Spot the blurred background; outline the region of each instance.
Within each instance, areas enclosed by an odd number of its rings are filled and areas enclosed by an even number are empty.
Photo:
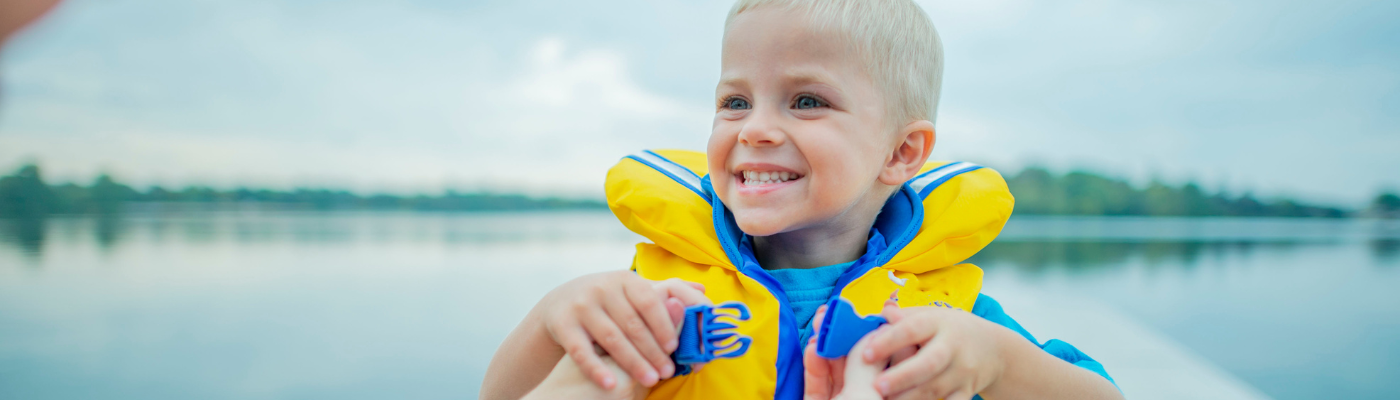
[[[547,290],[579,274],[627,267],[638,237],[619,225],[601,201],[604,172],[622,156],[646,148],[705,149],[727,0],[576,2],[68,0],[9,39],[0,60],[0,399],[133,398],[475,398],[486,364],[503,337]],[[1307,399],[1322,398],[1391,399],[1400,395],[1400,160],[1400,3],[1376,0],[1160,2],[1113,0],[1069,2],[922,0],[943,38],[947,59],[935,158],[982,163],[1002,171],[1017,199],[1016,213],[999,239],[972,259],[987,271],[985,290],[1041,339],[1064,338],[1102,361],[1129,398]]]

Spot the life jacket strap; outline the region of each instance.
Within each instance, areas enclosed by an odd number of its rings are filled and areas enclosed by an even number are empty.
[[[686,375],[693,371],[692,365],[706,363],[718,358],[735,358],[745,354],[752,342],[751,338],[741,335],[734,331],[737,327],[735,323],[721,322],[721,317],[738,322],[747,321],[750,316],[747,306],[738,302],[730,302],[717,305],[697,305],[686,308],[682,327],[679,333],[678,346],[672,357],[676,365],[677,375]]]
[[[847,356],[854,345],[863,337],[887,322],[882,316],[876,315],[861,317],[855,312],[852,304],[847,300],[836,295],[827,304],[826,313],[818,330],[816,348],[817,355],[829,359],[834,359]]]

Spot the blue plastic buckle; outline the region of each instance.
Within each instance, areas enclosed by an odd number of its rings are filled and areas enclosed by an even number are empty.
[[[847,356],[853,346],[863,337],[887,322],[882,316],[876,315],[861,317],[856,313],[853,306],[848,300],[837,296],[828,302],[824,317],[818,331],[818,340],[816,346],[816,354],[824,358],[833,359]]]
[[[676,364],[676,375],[685,375],[691,373],[693,364],[707,363],[717,358],[736,358],[747,352],[752,340],[733,331],[738,326],[733,323],[721,322],[717,318],[726,317],[736,321],[747,321],[750,317],[749,310],[743,303],[731,302],[713,306],[701,305],[687,307],[684,316],[683,325],[679,334],[678,347],[671,357]],[[732,312],[724,312],[720,310],[732,310]]]

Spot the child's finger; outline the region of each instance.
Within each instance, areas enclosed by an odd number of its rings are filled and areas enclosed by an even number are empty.
[[[904,392],[938,377],[946,371],[951,364],[954,353],[951,348],[936,340],[928,346],[924,347],[912,357],[897,365],[892,366],[877,378],[876,385],[883,394],[887,395]],[[940,397],[950,391],[940,392]]]
[[[812,320],[812,327],[820,327],[824,319],[824,315],[826,310],[826,305],[822,305],[818,307],[818,308]]]
[[[846,385],[846,369],[848,357],[841,357],[841,358],[830,360],[826,360],[829,365],[832,384],[832,390],[835,392],[841,392]]]
[[[884,370],[885,362],[866,362],[857,357],[846,357],[842,374],[844,383],[838,397],[842,400],[875,399],[881,398],[875,387],[875,380],[879,373]],[[856,354],[870,344],[870,335],[855,343],[851,354]]]
[[[681,300],[684,305],[689,306],[701,304],[714,304],[705,294],[703,285],[685,281],[675,278],[665,280],[654,283],[653,288],[659,291],[665,297],[674,297]]]
[[[647,323],[638,313],[631,302],[625,296],[608,296],[603,302],[608,315],[625,336],[627,347],[632,350],[646,362],[646,368],[634,371],[642,374],[632,375],[635,380],[645,386],[650,387],[662,377],[661,373],[673,365],[667,353],[662,350]],[[664,326],[668,330],[672,329],[668,316],[662,315]],[[620,365],[626,365],[620,357],[613,355]],[[608,354],[614,354],[610,348]]]
[[[658,350],[655,354],[650,354],[646,351],[642,352],[650,359],[660,372],[663,379],[669,377],[672,363],[667,355],[674,350],[677,339],[677,332],[666,308],[665,303],[666,297],[659,295],[648,281],[638,280],[640,284],[624,286],[624,291],[629,302],[645,323],[645,327],[650,329],[649,336],[643,339],[634,338],[634,342],[638,340],[648,340],[656,343]],[[654,364],[659,361],[664,361],[665,366]]]
[[[943,399],[947,400],[971,400],[975,394],[969,390],[960,390],[948,395]]]
[[[609,315],[602,310],[593,309],[581,318],[588,333],[613,359],[616,363],[639,383],[648,386],[652,385],[659,379],[659,375],[648,361],[638,351],[628,339],[626,334],[620,329]]]
[[[884,317],[889,324],[897,323],[903,319],[906,314],[897,304],[892,301],[887,301],[883,307],[882,312],[882,317]]]
[[[581,328],[563,330],[556,333],[556,339],[566,351],[569,357],[588,378],[600,387],[611,390],[616,384],[616,379],[594,350],[594,344],[585,331]]]
[[[933,338],[938,330],[938,320],[936,315],[932,313],[919,313],[902,318],[899,322],[887,324],[888,328],[872,334],[873,338],[871,345],[862,352],[862,356],[867,363],[876,360],[890,358],[895,351],[905,347],[923,344]]]
[[[680,330],[684,322],[685,305],[680,300],[673,298],[668,298],[665,302],[665,306],[669,317],[674,327],[678,332]]]
[[[814,339],[806,345],[803,356],[804,376],[804,400],[829,400],[833,394],[831,378],[832,377],[828,362],[816,354]]]
[[[966,393],[974,393],[968,376],[957,372],[951,367],[936,376],[932,376],[901,394],[892,397],[892,400],[916,400],[936,398],[947,400],[953,399],[955,395],[960,396]],[[962,397],[962,400],[967,400],[972,396]]]
[[[890,361],[890,365],[896,365],[914,356],[917,352],[917,346],[908,346],[897,350],[892,355]]]

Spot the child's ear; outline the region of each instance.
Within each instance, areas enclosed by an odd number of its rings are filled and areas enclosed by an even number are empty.
[[[898,141],[879,177],[879,182],[893,186],[901,185],[916,175],[930,156],[936,137],[933,123],[927,120],[919,120],[910,123],[901,128],[897,136]]]

